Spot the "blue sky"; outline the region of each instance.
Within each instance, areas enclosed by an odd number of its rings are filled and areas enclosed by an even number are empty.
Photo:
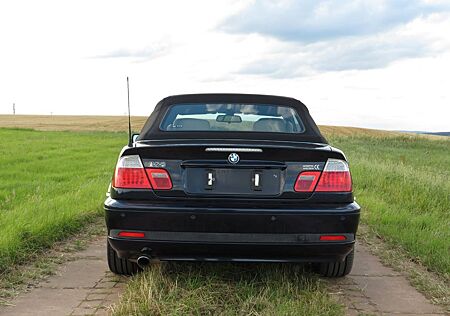
[[[218,92],[263,93],[291,96],[304,101],[319,124],[358,126],[385,129],[450,130],[450,96],[448,90],[450,62],[450,0],[344,1],[283,0],[279,1],[224,0],[166,1],[92,1],[82,0],[74,2],[17,0],[0,2],[0,113],[10,113],[14,102],[19,114],[90,114],[121,115],[126,110],[125,77],[130,76],[132,92],[132,109],[134,114],[148,115],[157,101],[165,96],[179,93]]]

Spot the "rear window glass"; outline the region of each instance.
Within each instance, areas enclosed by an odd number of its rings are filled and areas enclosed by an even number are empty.
[[[294,108],[286,106],[263,104],[221,104],[216,103],[212,104],[196,103],[194,104],[179,104],[173,105],[169,108],[160,125],[160,129],[164,131],[191,131],[246,132],[297,133],[303,133],[305,129],[300,117]]]

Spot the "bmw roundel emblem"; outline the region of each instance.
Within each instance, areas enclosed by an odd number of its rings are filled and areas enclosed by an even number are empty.
[[[230,153],[228,157],[228,161],[233,164],[235,164],[239,162],[240,158],[238,154],[236,153]]]

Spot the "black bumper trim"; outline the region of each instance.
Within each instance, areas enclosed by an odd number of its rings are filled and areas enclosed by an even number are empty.
[[[257,244],[261,243],[266,244],[292,244],[319,243],[330,242],[335,243],[344,241],[321,241],[320,236],[325,234],[286,234],[242,233],[221,233],[187,232],[155,231],[147,231],[125,230],[128,232],[142,232],[145,234],[145,238],[140,238],[137,240],[150,241],[179,242],[210,243],[246,243]],[[110,229],[109,236],[113,238],[127,240],[136,240],[136,238],[123,238],[119,236],[119,232],[124,230],[118,229]],[[339,235],[347,237],[344,242],[353,242],[356,236],[352,233],[342,233],[340,234],[326,234],[327,235]]]
[[[175,203],[166,200],[162,202],[126,200],[120,200],[109,197],[104,201],[104,207],[105,211],[122,211],[145,212],[157,212],[162,211],[166,213],[171,213],[188,212],[213,214],[218,213],[224,213],[231,214],[235,213],[258,214],[295,214],[299,213],[308,214],[335,214],[339,213],[352,214],[359,214],[360,210],[360,206],[356,202],[332,204],[313,204],[309,205],[295,204],[296,205],[288,204],[284,205],[281,200],[277,206],[264,205],[264,201],[259,201],[262,207],[255,207],[255,204],[250,205],[230,206],[216,201],[205,204],[206,202],[197,206],[191,205],[187,205],[187,203]]]
[[[344,260],[345,256],[352,251],[355,241],[347,242],[300,243],[294,244],[229,243],[209,243],[187,242],[175,242],[144,240],[132,240],[121,238],[108,237],[108,241],[119,257],[135,261],[140,255],[144,254],[156,260],[167,261],[177,260],[180,261],[226,261],[249,262],[320,262]]]

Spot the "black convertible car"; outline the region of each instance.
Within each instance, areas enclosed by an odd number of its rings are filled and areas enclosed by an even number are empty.
[[[110,271],[119,274],[132,274],[155,260],[259,262],[312,262],[325,277],[340,277],[349,273],[353,264],[355,236],[359,221],[360,208],[353,198],[351,176],[346,158],[342,151],[329,145],[318,129],[304,104],[295,99],[275,96],[240,94],[194,94],[168,97],[159,102],[138,136],[121,151],[107,198],[104,204],[108,234],[107,252]]]

